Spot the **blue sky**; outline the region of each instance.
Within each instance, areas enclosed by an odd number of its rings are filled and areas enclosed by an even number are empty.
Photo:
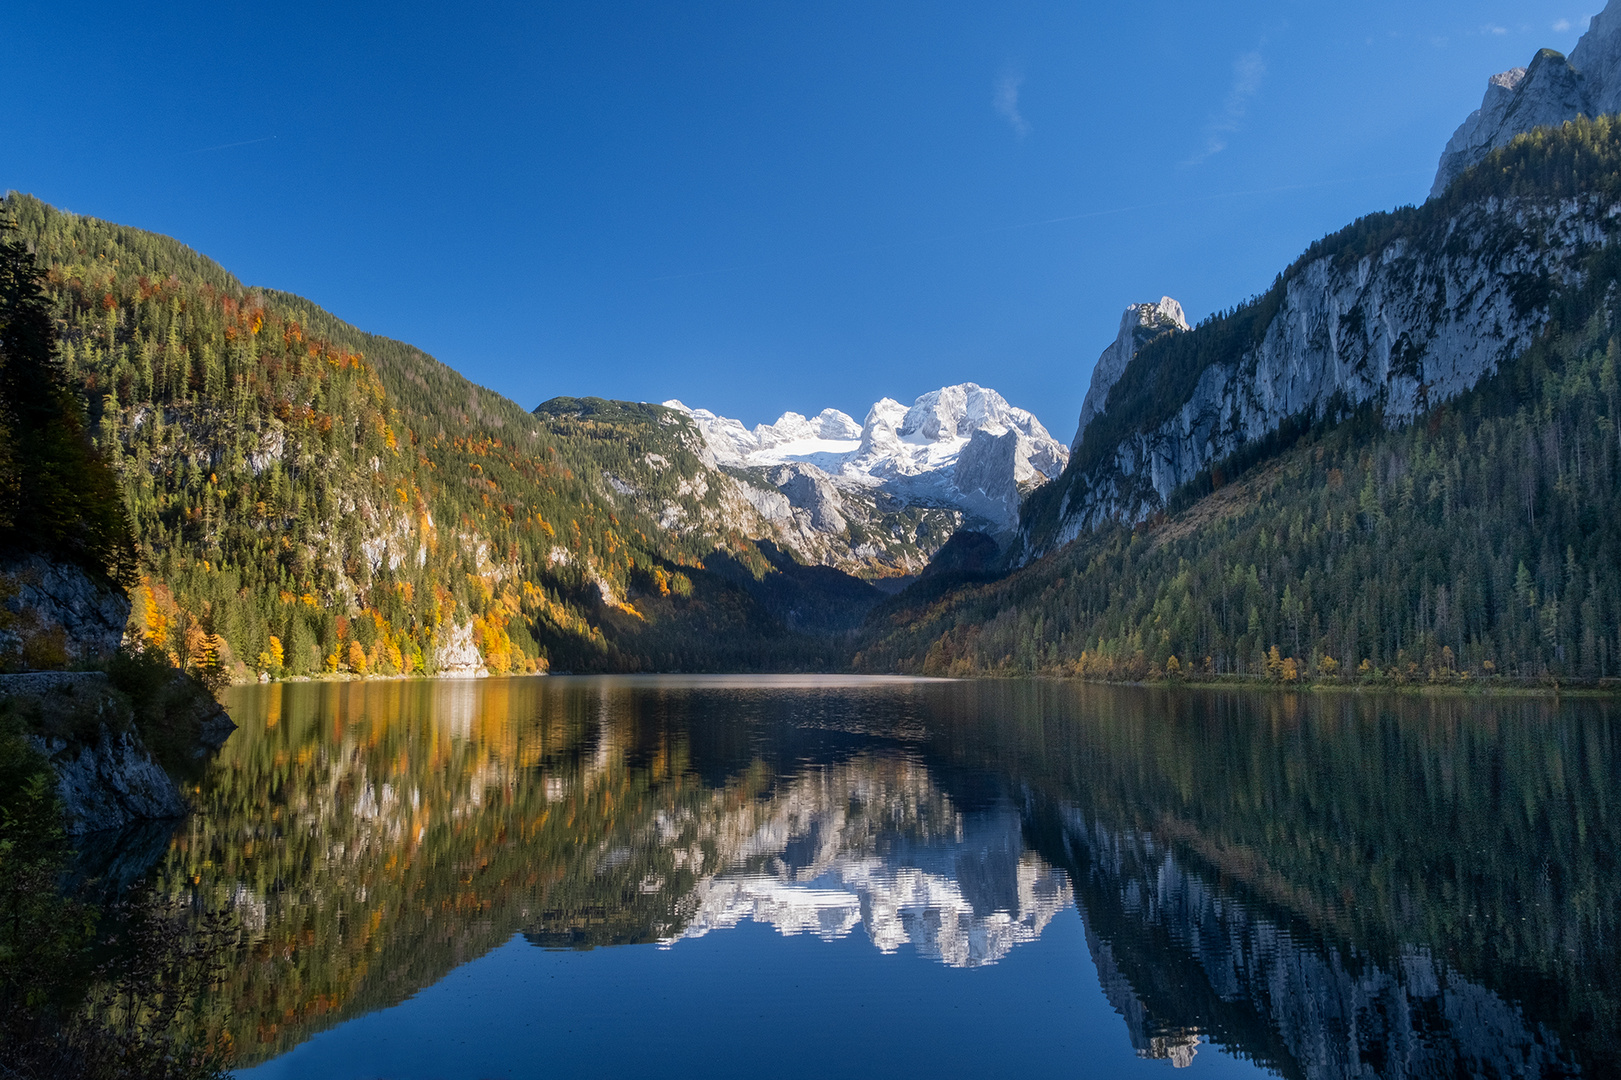
[[[1195,319],[1257,293],[1309,242],[1367,212],[1423,200],[1446,137],[1479,101],[1488,74],[1527,62],[1542,45],[1569,52],[1597,2],[1345,3],[760,2],[476,4],[133,4],[10,0],[0,52],[8,98],[0,120],[0,187],[30,192],[58,206],[177,236],[251,283],[299,292],[365,329],[409,341],[529,407],[556,394],[683,400],[755,423],[831,405],[860,416],[881,395],[908,400],[943,384],[972,379],[1035,411],[1061,439],[1071,436],[1092,365],[1130,301],[1174,295]]]

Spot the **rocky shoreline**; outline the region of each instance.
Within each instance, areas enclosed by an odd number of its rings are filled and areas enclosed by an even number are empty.
[[[67,831],[76,836],[124,828],[138,821],[172,819],[184,816],[189,806],[173,774],[186,758],[198,760],[221,747],[236,725],[206,690],[178,671],[154,689],[149,701],[136,701],[105,672],[46,672],[0,675],[0,707],[21,715],[32,747],[46,757],[55,773]],[[170,760],[165,764],[143,737],[141,719],[161,722]]]

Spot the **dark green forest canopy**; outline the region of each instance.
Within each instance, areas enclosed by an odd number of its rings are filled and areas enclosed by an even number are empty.
[[[133,549],[115,478],[87,437],[83,406],[59,360],[51,308],[37,264],[8,216],[0,216],[0,553],[11,558],[37,553],[79,565],[97,575],[130,576],[134,571]]]

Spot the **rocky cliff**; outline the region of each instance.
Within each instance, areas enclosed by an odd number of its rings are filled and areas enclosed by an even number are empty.
[[[1027,561],[1109,520],[1139,523],[1165,508],[1172,494],[1231,456],[1255,447],[1291,422],[1331,419],[1365,406],[1381,409],[1387,424],[1404,422],[1470,388],[1530,345],[1549,320],[1550,298],[1560,287],[1581,281],[1583,257],[1612,240],[1621,204],[1597,194],[1574,198],[1488,197],[1470,202],[1434,201],[1422,207],[1367,219],[1314,246],[1263,296],[1188,333],[1169,335],[1144,346],[1121,374],[1103,411],[1087,425],[1066,473],[1027,504],[1018,553]]]
[[[202,688],[178,672],[131,694],[128,679],[122,688],[104,672],[36,672],[0,676],[0,708],[21,718],[32,746],[46,757],[57,776],[57,787],[69,833],[82,834],[121,829],[137,821],[176,818],[185,813],[187,804],[170,772],[154,756],[141,730],[177,745],[168,746],[172,757],[197,757],[221,746],[235,726]]]
[[[0,567],[0,662],[11,668],[43,668],[106,661],[120,646],[130,614],[130,603],[122,591],[109,582],[96,579],[75,565],[34,555]]]
[[[1169,297],[1162,297],[1158,303],[1131,304],[1123,314],[1117,339],[1103,351],[1095,365],[1071,446],[1072,453],[1079,447],[1086,429],[1091,420],[1105,408],[1109,392],[1142,347],[1163,334],[1189,329],[1182,307],[1177,301]]]
[[[1490,151],[1507,144],[1516,136],[1539,127],[1555,126],[1582,115],[1593,117],[1621,111],[1621,12],[1612,4],[1591,20],[1590,26],[1568,58],[1551,49],[1540,49],[1529,66],[1495,74],[1489,79],[1482,105],[1461,124],[1443,151],[1431,195],[1440,195],[1460,173],[1483,160]]]

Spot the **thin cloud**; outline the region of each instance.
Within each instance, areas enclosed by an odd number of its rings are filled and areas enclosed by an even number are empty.
[[[1258,50],[1241,55],[1235,62],[1233,82],[1224,100],[1222,110],[1208,122],[1205,128],[1205,144],[1202,150],[1183,164],[1188,165],[1197,164],[1225,150],[1229,136],[1240,130],[1250,101],[1258,93],[1266,71],[1264,60]]]
[[[1019,94],[1023,79],[1022,75],[1008,74],[998,80],[993,98],[993,105],[997,113],[1007,121],[1018,137],[1023,138],[1031,132],[1031,126],[1019,110]]]
[[[1572,25],[1569,19],[1561,18],[1552,24],[1552,31],[1559,33],[1564,33],[1569,31]]]
[[[274,141],[277,136],[269,136],[260,138],[200,148],[182,152],[177,156],[186,156],[239,147],[253,145],[268,141]]]
[[[1494,24],[1487,24],[1481,28],[1481,33],[1501,36],[1508,33],[1507,29],[1502,26]]]

